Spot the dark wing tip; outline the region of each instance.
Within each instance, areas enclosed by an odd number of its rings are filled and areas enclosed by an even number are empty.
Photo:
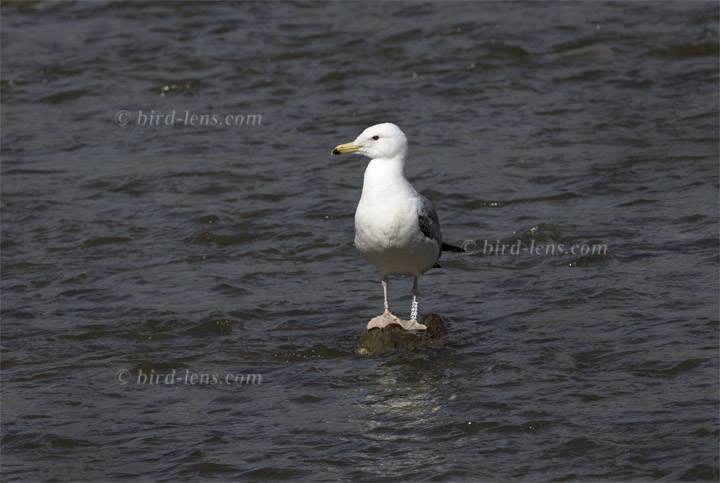
[[[459,247],[443,242],[442,245],[442,251],[453,252],[463,252],[463,248]]]

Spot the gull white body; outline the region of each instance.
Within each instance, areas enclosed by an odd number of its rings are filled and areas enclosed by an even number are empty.
[[[368,165],[365,172],[362,193],[355,216],[355,247],[363,257],[377,268],[383,277],[390,275],[407,275],[416,277],[434,266],[441,252],[437,242],[427,237],[421,232],[418,222],[418,215],[422,202],[421,198],[403,174],[404,159],[373,159]]]

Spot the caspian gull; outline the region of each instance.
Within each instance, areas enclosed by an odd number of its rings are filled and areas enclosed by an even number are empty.
[[[367,128],[352,142],[334,147],[332,154],[358,153],[371,158],[365,172],[362,193],[355,215],[355,246],[362,256],[380,271],[384,295],[384,313],[372,319],[366,329],[381,328],[393,323],[400,324],[405,330],[426,330],[426,326],[417,322],[418,276],[436,266],[443,249],[460,252],[459,248],[443,243],[437,212],[429,200],[418,193],[403,175],[408,148],[406,136],[394,123],[383,123]],[[410,320],[403,320],[390,313],[388,302],[388,275],[409,275],[414,277],[412,302]]]

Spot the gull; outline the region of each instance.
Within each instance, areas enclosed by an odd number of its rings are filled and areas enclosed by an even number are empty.
[[[365,171],[362,192],[355,214],[355,247],[363,257],[377,268],[381,275],[384,298],[384,313],[370,320],[366,329],[383,328],[395,322],[406,330],[426,330],[428,326],[418,323],[418,276],[436,266],[443,250],[452,251],[462,251],[457,247],[443,243],[437,211],[428,199],[418,193],[404,176],[404,169],[408,148],[407,137],[394,123],[381,123],[365,129],[353,142],[339,145],[332,150],[332,155],[351,153],[361,154],[371,159]],[[388,275],[408,275],[414,278],[410,320],[403,320],[390,313],[388,301]]]

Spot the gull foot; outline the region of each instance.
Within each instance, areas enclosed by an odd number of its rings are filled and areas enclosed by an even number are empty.
[[[406,330],[410,331],[411,330],[427,330],[427,326],[423,324],[418,323],[417,319],[406,320],[396,319],[395,322],[400,325]]]
[[[428,326],[418,323],[416,319],[408,320],[402,320],[387,311],[381,315],[371,319],[367,325],[367,330],[378,328],[382,329],[389,325],[394,324],[400,325],[404,330],[426,330]]]
[[[388,311],[386,310],[382,315],[375,317],[369,321],[366,328],[369,330],[376,328],[382,329],[388,325],[389,325],[401,319],[399,319]]]

